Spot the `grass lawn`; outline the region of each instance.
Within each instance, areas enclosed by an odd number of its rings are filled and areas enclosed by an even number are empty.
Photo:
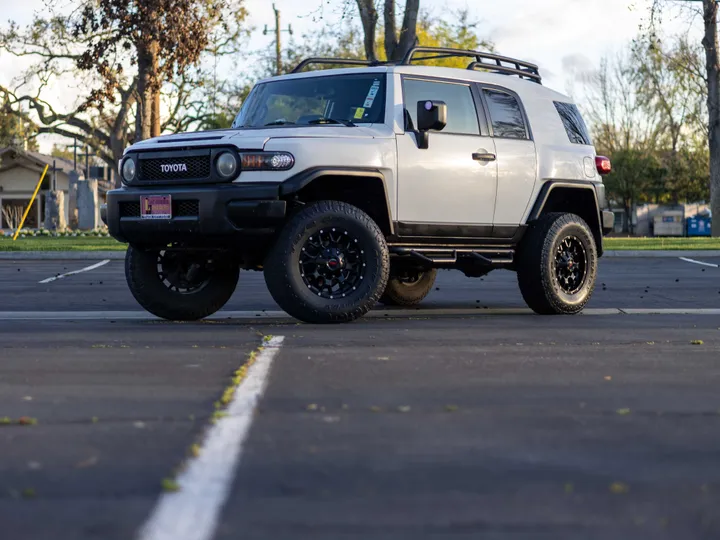
[[[0,237],[0,251],[116,251],[122,251],[126,250],[126,245],[118,242],[112,238],[98,237],[33,237],[19,238],[14,243],[11,237]],[[720,250],[720,238],[712,238],[701,237],[697,238],[605,238],[605,249],[612,250]]]
[[[33,237],[19,238],[14,243],[11,237],[0,237],[0,251],[116,251],[124,251],[127,246],[109,237]]]
[[[662,238],[641,237],[637,238],[606,238],[604,241],[604,247],[608,250],[720,250],[720,238],[701,237],[677,238]]]

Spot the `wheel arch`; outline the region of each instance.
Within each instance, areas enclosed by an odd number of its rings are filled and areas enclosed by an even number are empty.
[[[596,191],[593,184],[568,182],[547,182],[543,186],[528,218],[529,223],[548,213],[555,212],[575,213],[588,223],[594,237],[599,256],[603,255],[603,243],[602,222],[600,214],[600,207]]]
[[[314,168],[299,174],[282,183],[280,187],[280,197],[305,203],[323,200],[335,200],[353,205],[359,208],[369,215],[377,224],[386,237],[394,234],[394,228],[386,181],[382,172],[376,169],[346,168]]]

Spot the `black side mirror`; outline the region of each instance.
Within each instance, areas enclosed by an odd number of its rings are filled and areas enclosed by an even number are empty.
[[[417,103],[418,145],[420,149],[427,149],[429,141],[429,131],[441,131],[447,126],[447,103],[440,101],[423,100]]]

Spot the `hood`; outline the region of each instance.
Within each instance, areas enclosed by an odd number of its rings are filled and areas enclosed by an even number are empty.
[[[371,128],[362,126],[349,127],[337,125],[277,127],[259,129],[229,129],[177,134],[162,136],[141,141],[131,146],[127,150],[142,150],[149,149],[185,147],[189,146],[198,147],[224,145],[230,144],[240,149],[255,150],[262,150],[269,140],[275,138],[372,138],[377,135]]]

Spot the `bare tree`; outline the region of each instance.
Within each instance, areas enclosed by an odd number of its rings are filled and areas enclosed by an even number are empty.
[[[408,51],[417,43],[417,27],[420,0],[406,0],[404,10],[402,25],[399,29],[397,28],[396,17],[397,4],[395,0],[384,0],[383,5],[384,47],[385,59],[392,61],[397,61],[403,58]],[[368,60],[374,61],[378,60],[376,41],[376,33],[379,16],[375,0],[356,0],[357,5],[361,20],[364,34],[365,55]]]
[[[702,16],[704,28],[704,35],[701,43],[705,53],[705,72],[707,88],[707,99],[708,119],[707,124],[710,161],[710,175],[711,209],[713,215],[712,236],[720,236],[720,55],[718,51],[718,5],[716,0],[702,0]],[[652,30],[659,19],[662,9],[669,0],[653,0],[651,11]]]
[[[7,204],[2,207],[2,215],[4,224],[7,228],[12,229],[16,229],[19,225],[23,215],[24,209],[22,205],[14,204]]]

